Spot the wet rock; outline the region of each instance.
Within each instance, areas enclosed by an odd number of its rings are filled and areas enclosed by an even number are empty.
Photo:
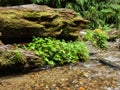
[[[116,51],[110,51],[104,52],[100,52],[93,56],[91,56],[91,58],[92,60],[96,60],[100,62],[105,65],[108,65],[114,68],[120,69],[120,53],[117,49]]]
[[[109,56],[107,57],[102,59],[102,57],[99,61],[105,64],[109,65],[118,69],[120,69],[120,57],[117,57]]]

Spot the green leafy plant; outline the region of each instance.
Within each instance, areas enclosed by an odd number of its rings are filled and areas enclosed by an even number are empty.
[[[34,50],[35,54],[37,54],[37,55],[42,57],[43,59],[43,64],[49,64],[53,66],[58,64],[62,65],[62,64],[75,62],[79,60],[85,61],[88,60],[89,56],[88,52],[89,54],[89,52],[86,46],[83,42],[78,41],[72,42],[73,41],[69,42],[65,42],[64,40],[60,41],[61,40],[57,40],[54,38],[50,38],[52,37],[46,38],[34,37],[32,42],[27,45],[29,46],[24,46],[25,49],[30,50]]]
[[[89,41],[93,42],[94,40],[93,41],[94,37],[93,39],[94,32],[90,30],[88,30],[87,29],[86,34],[83,35],[83,40],[85,41]]]
[[[89,29],[83,37],[83,40],[90,41],[92,44],[93,42],[93,45],[102,49],[104,49],[108,48],[107,41],[108,37],[109,38],[106,32],[100,29],[95,29],[94,31],[90,30]]]
[[[19,63],[24,64],[25,63],[25,59],[21,52],[18,50],[16,50],[15,53],[15,57],[13,57],[13,60],[16,60],[16,63]]]
[[[95,29],[94,32],[94,36],[96,43],[95,44],[99,47],[103,49],[104,49],[108,48],[107,41],[108,37],[109,38],[106,32],[99,29]]]
[[[120,1],[118,0],[103,0],[105,1],[101,0],[91,0],[93,1],[87,0],[76,0],[72,2],[71,2],[66,5],[66,7],[74,10],[80,15],[86,19],[90,21],[91,21],[89,25],[88,26],[89,29],[94,29],[99,27],[103,27],[107,25],[108,25],[108,26],[113,24],[115,28],[116,26],[117,30],[119,28],[120,18]]]

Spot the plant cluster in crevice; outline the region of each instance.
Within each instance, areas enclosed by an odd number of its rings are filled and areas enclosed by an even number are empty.
[[[109,38],[109,37],[106,31],[99,29],[94,29],[96,30],[91,31],[93,30],[87,30],[86,34],[83,35],[83,40],[85,41],[89,41],[96,47],[98,47],[102,49],[107,49],[108,48],[107,41]]]

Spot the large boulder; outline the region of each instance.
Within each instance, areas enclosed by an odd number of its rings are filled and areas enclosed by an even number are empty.
[[[48,7],[49,6],[42,5],[28,4],[30,5],[25,5],[9,7],[0,7],[0,32],[2,33],[1,38],[1,39],[6,40],[21,39],[21,40],[29,38],[31,38],[34,36],[45,37],[52,36],[50,37],[69,39],[74,39],[78,37],[78,33],[82,27],[83,28],[88,22],[88,21],[83,19],[83,18],[77,15],[74,11],[69,9],[65,9],[61,8],[62,9],[56,9]]]

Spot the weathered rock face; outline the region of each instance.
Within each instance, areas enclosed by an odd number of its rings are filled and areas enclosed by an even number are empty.
[[[120,38],[120,30],[119,30],[112,29],[108,32],[109,40],[113,41],[117,39],[118,38]]]
[[[16,71],[23,70],[21,71],[25,70],[32,69],[39,67],[41,68],[43,60],[42,58],[35,55],[33,51],[29,51],[14,47],[13,45],[0,45],[0,74],[1,74],[7,71]]]
[[[33,36],[45,37],[48,36],[62,38],[69,38],[73,39],[77,38],[80,28],[84,27],[88,22],[89,21],[85,20],[81,17],[76,14],[73,10],[65,9],[58,9],[50,8],[46,6],[37,5],[33,4],[28,5],[17,6],[9,7],[0,7],[0,31],[2,34],[1,39],[7,40],[11,39],[15,39],[30,38]]]

